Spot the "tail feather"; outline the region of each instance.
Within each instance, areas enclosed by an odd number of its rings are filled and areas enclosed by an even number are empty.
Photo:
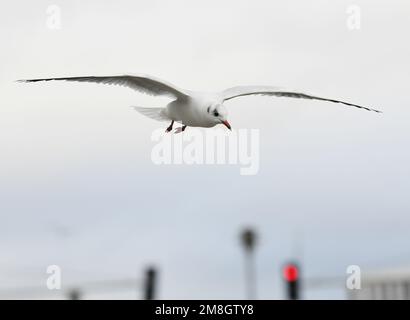
[[[167,116],[165,112],[165,108],[153,108],[141,107],[133,106],[132,108],[136,110],[138,112],[152,119],[159,121],[170,121],[171,119]]]

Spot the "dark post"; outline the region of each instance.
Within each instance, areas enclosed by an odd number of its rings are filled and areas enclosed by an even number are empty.
[[[256,298],[256,279],[254,261],[254,251],[256,239],[256,235],[255,231],[250,228],[247,228],[242,231],[241,235],[241,239],[245,252],[245,271],[246,291],[247,299],[251,300]]]
[[[151,300],[155,299],[156,280],[157,276],[157,272],[154,267],[149,267],[146,272],[145,285],[145,299],[147,300]]]
[[[80,290],[76,289],[72,289],[68,292],[68,296],[70,300],[80,300],[81,296]]]

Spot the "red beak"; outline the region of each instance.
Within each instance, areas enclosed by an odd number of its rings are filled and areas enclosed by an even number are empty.
[[[221,121],[223,125],[224,124],[229,130],[231,130],[231,126],[228,121],[224,120],[226,121]]]

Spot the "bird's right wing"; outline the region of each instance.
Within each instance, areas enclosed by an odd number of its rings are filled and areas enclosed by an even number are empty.
[[[188,92],[181,89],[169,83],[154,77],[146,75],[122,75],[120,76],[94,76],[72,77],[51,78],[18,80],[20,82],[34,82],[45,81],[60,80],[67,81],[88,82],[92,82],[111,85],[116,85],[128,87],[130,88],[149,95],[158,96],[166,96],[172,98],[183,98],[189,96]]]
[[[250,95],[261,95],[281,97],[285,97],[307,99],[319,100],[323,101],[327,101],[335,103],[339,103],[350,106],[376,112],[381,112],[381,111],[367,107],[339,100],[319,97],[314,95],[303,93],[298,91],[282,89],[282,88],[267,86],[237,86],[225,90],[220,93],[220,99],[223,101],[229,100],[238,97]]]

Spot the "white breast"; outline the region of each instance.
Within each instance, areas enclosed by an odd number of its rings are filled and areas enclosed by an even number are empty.
[[[167,114],[171,119],[175,121],[180,122],[185,125],[193,127],[211,127],[215,125],[215,123],[209,120],[209,117],[207,117],[207,108],[213,103],[208,97],[200,95],[196,95],[195,97],[191,97],[187,99],[182,100],[180,99],[173,101],[166,106]]]

